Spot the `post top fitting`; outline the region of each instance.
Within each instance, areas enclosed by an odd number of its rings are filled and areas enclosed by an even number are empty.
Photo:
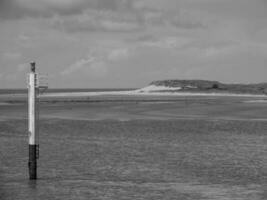
[[[30,63],[31,67],[31,72],[35,73],[35,62],[32,62]]]

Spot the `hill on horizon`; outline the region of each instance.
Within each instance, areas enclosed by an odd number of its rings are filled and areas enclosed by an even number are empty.
[[[160,88],[164,87],[166,88],[164,91],[168,90],[168,88],[173,92],[199,92],[212,93],[210,92],[217,93],[227,93],[248,94],[267,94],[267,83],[245,84],[237,83],[239,84],[230,84],[222,83],[218,81],[200,80],[185,80],[174,79],[170,80],[162,80],[154,81],[149,84],[150,88],[152,86],[156,86]]]

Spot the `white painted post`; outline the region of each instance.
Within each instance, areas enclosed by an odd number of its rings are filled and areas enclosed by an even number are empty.
[[[38,90],[36,83],[37,83],[37,79],[36,81],[37,76],[35,70],[35,64],[33,61],[31,64],[31,70],[29,74],[28,97],[28,109],[29,125],[28,123],[29,129],[29,160],[28,164],[29,170],[29,179],[37,179],[37,153],[36,134],[36,113],[37,115],[36,108],[36,98]]]

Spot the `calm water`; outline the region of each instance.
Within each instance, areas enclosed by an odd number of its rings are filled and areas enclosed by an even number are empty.
[[[0,158],[1,162],[0,175],[0,200],[7,200],[18,199],[22,200],[73,199],[157,199],[188,199],[192,200],[207,199],[219,200],[224,199],[261,200],[266,198],[267,169],[266,164],[267,138],[266,134],[267,126],[265,122],[225,122],[221,121],[211,122],[195,120],[193,125],[191,120],[181,120],[159,121],[143,120],[123,122],[113,121],[84,121],[62,120],[43,120],[41,127],[40,150],[40,158],[38,162],[39,179],[35,181],[28,181],[27,156],[28,150],[27,146],[26,121],[20,120],[0,122]]]
[[[0,105],[0,168],[0,200],[71,199],[154,199],[179,199],[183,200],[218,199],[230,200],[234,199],[251,200],[261,200],[267,198],[266,188],[267,184],[267,142],[266,103],[243,103],[242,99],[237,98],[217,99],[192,98],[168,102],[110,102],[74,104],[53,104],[43,105],[41,114],[43,118],[40,124],[40,158],[38,162],[38,181],[28,181],[28,146],[27,121],[23,120],[27,113],[27,106],[22,104],[6,105]]]

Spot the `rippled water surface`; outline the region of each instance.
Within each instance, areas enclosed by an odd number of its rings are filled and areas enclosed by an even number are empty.
[[[240,100],[223,101],[219,99],[212,99],[200,102],[193,99],[188,99],[181,101],[134,102],[68,103],[57,103],[46,105],[42,105],[40,127],[40,158],[38,162],[38,181],[28,181],[28,157],[26,105],[0,105],[0,200],[19,199],[25,200],[38,199],[180,199],[249,199],[266,199],[267,177],[267,137],[266,133],[267,125],[265,118],[266,110],[263,104],[251,103],[247,104]]]

